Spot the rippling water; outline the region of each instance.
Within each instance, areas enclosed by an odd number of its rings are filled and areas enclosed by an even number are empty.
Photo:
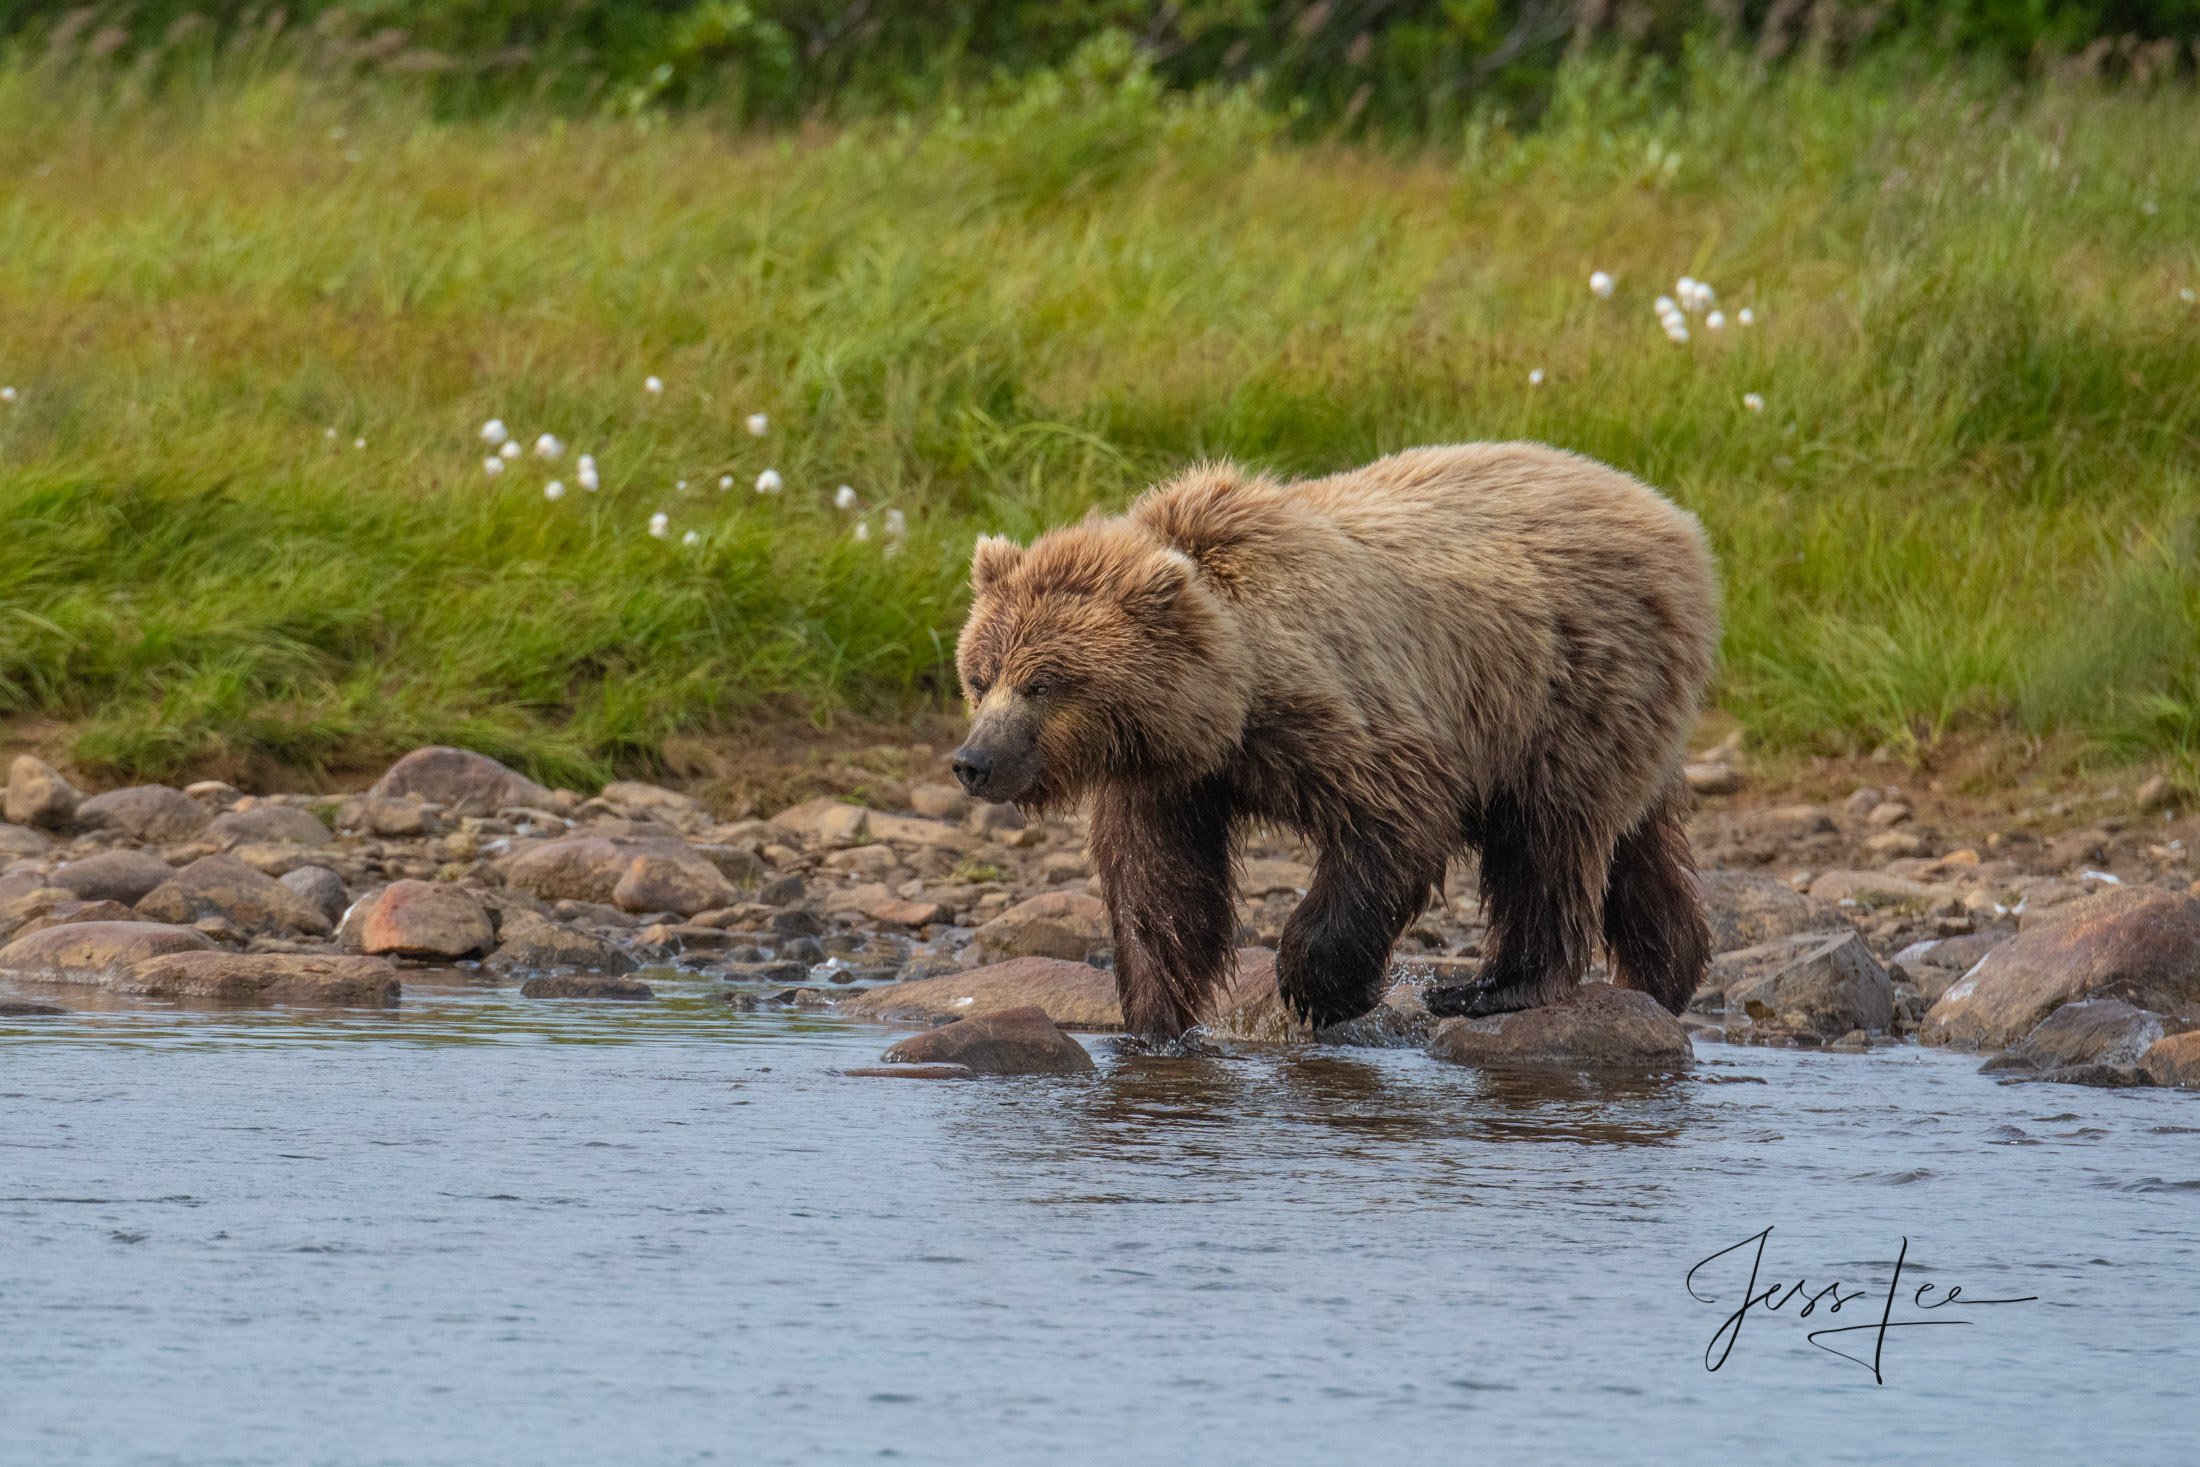
[[[191,1011],[143,1003],[0,1026],[0,1462],[363,1464],[782,1462],[1460,1462],[1473,1460],[2189,1462],[2200,1355],[2200,1095],[1995,1084],[1966,1057],[1906,1049],[1843,1057],[1705,1046],[1695,1075],[1662,1081],[1480,1075],[1405,1052],[1316,1049],[1124,1060],[1102,1039],[1097,1079],[936,1082],[848,1078],[889,1036],[831,1018],[733,1012],[697,981],[656,973],[657,1005],[529,1004],[509,988],[409,982],[405,1008],[389,1013]],[[1919,1283],[2039,1301],[1967,1311],[1969,1327],[1891,1329],[1880,1364],[1887,1384],[1804,1340],[1832,1318],[1753,1313],[1717,1374],[1705,1351],[1744,1288],[1739,1254],[1683,1283],[1691,1264],[1770,1225],[1762,1284],[1800,1277],[1874,1291],[1843,1316],[1875,1319],[1905,1234],[1899,1320]],[[1828,1341],[1869,1356],[1869,1335]]]

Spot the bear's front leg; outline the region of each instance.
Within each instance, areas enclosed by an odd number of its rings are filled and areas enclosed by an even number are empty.
[[[1225,791],[1213,780],[1166,789],[1107,787],[1094,800],[1090,844],[1111,918],[1117,986],[1127,1031],[1145,1037],[1173,1040],[1200,1021],[1208,1001],[1233,964],[1236,923],[1230,876],[1232,808]]]
[[[1434,880],[1419,862],[1395,856],[1380,845],[1359,844],[1350,850],[1324,850],[1318,857],[1312,885],[1286,924],[1277,958],[1278,990],[1296,1013],[1317,1028],[1357,1018],[1380,1002],[1394,942],[1427,902]]]

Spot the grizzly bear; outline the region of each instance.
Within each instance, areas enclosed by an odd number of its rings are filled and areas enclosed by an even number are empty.
[[[972,795],[1041,811],[1091,796],[1091,847],[1113,927],[1117,984],[1128,1029],[1173,1038],[1195,1024],[1234,962],[1233,850],[1250,823],[1296,830],[1315,850],[1312,884],[1285,927],[1275,964],[1282,997],[1316,1027],[1358,1017],[1379,1002],[1394,941],[1440,892],[1450,857],[1475,850],[1488,928],[1477,981],[1432,992],[1437,1013],[1490,1014],[1557,1002],[1581,981],[1599,934],[1615,980],[1680,1011],[1706,967],[1709,941],[1681,819],[1688,795],[1679,768],[1718,645],[1718,591],[1712,561],[1696,518],[1621,471],[1537,443],[1501,443],[1416,448],[1331,477],[1286,483],[1223,463],[1199,466],[1141,496],[1125,514],[1047,532],[1026,549],[998,536],[978,540],[957,665],[974,722],[951,767]]]

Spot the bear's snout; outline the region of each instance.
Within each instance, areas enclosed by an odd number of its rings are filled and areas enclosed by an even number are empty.
[[[971,796],[998,803],[1013,802],[1027,795],[1040,782],[1043,762],[1039,747],[1037,719],[1026,702],[996,690],[993,703],[981,708],[961,747],[950,756],[950,769]]]
[[[992,759],[982,752],[966,748],[957,750],[951,759],[951,769],[967,793],[975,796],[982,793],[992,774]]]

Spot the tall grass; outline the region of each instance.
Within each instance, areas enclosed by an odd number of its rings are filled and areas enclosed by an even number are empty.
[[[1324,472],[1417,442],[1526,436],[1581,450],[1643,475],[1704,516],[1722,558],[1729,602],[1721,704],[1771,743],[1833,750],[1987,728],[2074,734],[2134,753],[2200,744],[2200,312],[2178,293],[2200,287],[2200,102],[2190,90],[2004,89],[1887,58],[1838,74],[1699,53],[1676,87],[1614,63],[1573,62],[1532,136],[1485,124],[1411,152],[1292,141],[1242,92],[1163,93],[1128,52],[1099,48],[986,107],[781,135],[722,131],[706,116],[587,121],[520,110],[450,122],[405,88],[309,82],[273,61],[150,92],[19,62],[0,71],[0,376],[20,397],[0,408],[0,710],[75,721],[78,759],[122,773],[177,774],[218,753],[344,764],[429,738],[470,743],[562,779],[648,761],[664,737],[784,709],[886,708],[945,697],[967,545],[980,528],[1026,534],[1212,453],[1292,472]],[[1688,272],[1759,322],[1668,344],[1649,303]],[[476,429],[491,416],[569,447],[490,479]],[[872,539],[829,502],[839,483],[857,488]],[[907,547],[884,555],[885,508],[907,513]],[[579,451],[601,463],[601,492],[576,487]],[[1585,290],[1593,267],[1620,277],[1614,300]],[[777,497],[748,487],[766,466],[786,479]]]

